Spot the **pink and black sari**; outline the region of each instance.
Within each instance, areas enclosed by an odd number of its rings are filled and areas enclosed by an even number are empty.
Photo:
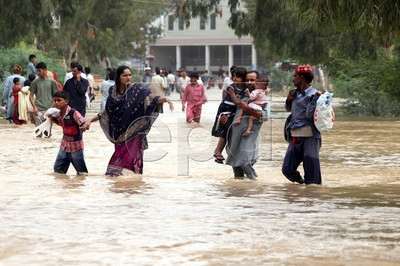
[[[100,121],[101,126],[105,134],[110,141],[115,144],[115,151],[110,160],[107,168],[106,175],[115,176],[121,175],[123,168],[132,171],[138,174],[142,174],[143,170],[143,155],[144,151],[147,147],[147,141],[146,136],[159,113],[159,97],[150,98],[150,90],[136,84],[129,87],[122,96],[117,94],[116,87],[112,86],[109,92],[109,97],[107,98],[105,110],[102,114]]]

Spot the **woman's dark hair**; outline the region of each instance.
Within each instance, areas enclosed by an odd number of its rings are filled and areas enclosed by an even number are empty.
[[[91,71],[90,67],[86,67],[85,66],[84,71],[86,74],[90,74],[91,72]]]
[[[58,98],[62,98],[68,102],[69,100],[69,96],[67,92],[63,91],[58,91],[53,94],[53,98],[57,97]]]
[[[21,80],[17,77],[16,77],[14,78],[13,79],[13,83],[15,84],[19,82]]]
[[[241,67],[236,67],[234,71],[234,75],[232,76],[238,77],[242,79],[242,82],[245,82],[247,73],[247,70],[245,68]]]
[[[117,89],[119,89],[121,85],[120,77],[125,70],[128,69],[131,71],[131,70],[128,66],[124,65],[120,66],[119,66],[116,71],[115,84]]]

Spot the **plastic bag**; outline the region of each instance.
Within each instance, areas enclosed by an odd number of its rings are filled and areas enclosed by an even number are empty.
[[[41,137],[50,138],[51,136],[52,121],[51,118],[56,118],[59,116],[60,112],[60,110],[56,108],[49,108],[43,115],[46,119],[45,121],[34,129],[34,133],[36,137]]]
[[[316,127],[320,132],[325,131],[327,131],[333,128],[333,123],[335,119],[335,115],[332,107],[332,103],[333,93],[326,91],[319,97],[316,104],[316,108],[314,114],[314,123]]]
[[[44,122],[34,129],[34,133],[36,137],[42,137],[49,138],[51,135],[52,122],[50,118],[47,118]]]

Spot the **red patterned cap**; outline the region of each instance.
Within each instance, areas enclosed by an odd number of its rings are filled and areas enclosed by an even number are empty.
[[[304,64],[306,65],[300,65],[296,68],[295,73],[299,74],[312,73],[312,67],[308,64]]]

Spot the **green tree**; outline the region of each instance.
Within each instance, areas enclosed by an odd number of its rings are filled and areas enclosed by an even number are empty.
[[[0,0],[1,5],[0,14],[0,47],[12,47],[21,41],[34,44],[43,51],[55,51],[68,62],[74,59],[78,59],[90,63],[99,63],[102,59],[112,56],[119,58],[131,56],[135,54],[143,54],[145,43],[158,35],[160,30],[149,25],[165,8],[169,2],[163,0],[154,2],[133,0],[46,0],[39,1],[26,0],[22,6],[19,1],[10,1]]]

